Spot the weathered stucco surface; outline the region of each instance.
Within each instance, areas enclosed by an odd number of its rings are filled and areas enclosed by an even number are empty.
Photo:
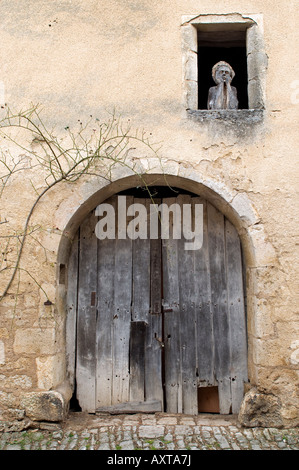
[[[152,159],[148,153],[131,150],[130,156],[138,161],[138,171],[160,174],[164,171],[170,182],[205,195],[235,223],[243,242],[247,271],[249,389],[255,387],[242,406],[242,422],[263,424],[248,407],[258,392],[263,403],[268,395],[275,404],[275,412],[263,422],[267,425],[292,426],[299,424],[299,396],[298,237],[298,126],[299,90],[297,61],[298,49],[298,1],[230,0],[223,2],[209,0],[180,2],[148,0],[71,0],[3,0],[0,4],[1,25],[0,79],[4,86],[3,114],[7,105],[16,111],[41,103],[43,120],[48,128],[56,127],[56,133],[65,139],[65,128],[77,126],[79,121],[86,122],[91,115],[102,121],[113,109],[135,128],[143,128],[154,142],[161,142],[160,161]],[[56,400],[60,406],[49,419],[62,419],[64,411],[60,395],[52,397],[46,393],[61,386],[61,395],[69,398],[66,371],[64,289],[57,285],[57,264],[67,261],[65,235],[72,236],[78,223],[88,210],[121,188],[133,186],[137,182],[128,169],[116,168],[112,176],[112,186],[98,177],[81,178],[76,184],[59,184],[45,196],[36,208],[31,225],[38,224],[43,228],[27,240],[22,257],[22,267],[28,271],[17,277],[0,305],[0,420],[18,420],[25,417],[44,420],[39,404],[48,399],[50,409]],[[182,16],[262,14],[264,47],[267,59],[264,109],[253,123],[251,118],[237,119],[193,117],[186,112],[184,100],[182,57]],[[44,182],[43,172],[26,171],[17,173],[6,188],[1,201],[1,221],[7,220],[16,231],[23,229],[25,218]],[[0,279],[1,292],[7,279],[5,271]],[[44,290],[53,304],[45,305]]]

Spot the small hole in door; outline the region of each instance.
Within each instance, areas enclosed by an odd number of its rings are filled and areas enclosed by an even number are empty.
[[[220,413],[219,398],[218,387],[214,386],[212,387],[199,387],[198,390],[198,412],[201,413]]]
[[[77,388],[75,383],[75,388],[69,404],[69,408],[71,412],[81,412],[82,410],[77,397],[76,392],[76,390]]]

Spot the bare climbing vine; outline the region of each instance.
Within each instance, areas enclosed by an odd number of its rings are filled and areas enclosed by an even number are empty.
[[[39,106],[32,106],[31,108],[14,114],[10,109],[6,109],[6,114],[0,121],[0,224],[0,275],[2,279],[0,297],[0,303],[9,292],[13,282],[17,278],[19,283],[21,273],[26,273],[43,291],[47,300],[48,296],[34,275],[21,262],[25,243],[29,237],[36,243],[40,243],[37,234],[46,228],[32,223],[33,215],[37,207],[46,194],[58,185],[73,184],[81,178],[95,176],[111,182],[113,171],[118,167],[124,167],[140,177],[140,184],[149,190],[143,177],[144,171],[138,171],[139,163],[137,159],[131,158],[130,151],[140,145],[146,149],[153,157],[158,158],[158,145],[153,145],[149,140],[146,132],[137,130],[133,131],[129,123],[113,114],[104,122],[91,116],[86,125],[79,121],[78,128],[73,130],[66,126],[63,137],[57,135],[54,130],[49,130],[43,121]],[[23,228],[17,228],[12,214],[7,214],[5,209],[7,194],[15,181],[20,176],[31,183],[34,194],[31,206],[25,214]],[[39,185],[35,184],[37,174]],[[19,197],[20,205],[23,197]],[[16,199],[21,195],[15,194]],[[20,188],[20,181],[16,187]],[[42,175],[42,184],[39,183]]]

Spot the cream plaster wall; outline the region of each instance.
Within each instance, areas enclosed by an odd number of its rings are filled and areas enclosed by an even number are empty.
[[[0,78],[4,103],[16,111],[37,103],[42,104],[44,121],[49,128],[56,126],[58,135],[65,136],[65,127],[78,125],[78,120],[87,121],[90,115],[103,121],[113,108],[136,128],[144,128],[153,141],[162,143],[160,154],[166,175],[188,178],[180,183],[205,194],[235,222],[243,241],[247,258],[249,363],[251,385],[266,393],[273,394],[282,401],[281,415],[285,425],[299,424],[298,387],[299,383],[298,360],[298,267],[298,117],[299,101],[297,1],[242,0],[221,2],[210,0],[161,1],[151,0],[60,0],[1,0],[0,5]],[[0,364],[1,370],[0,395],[4,420],[7,410],[18,409],[23,392],[56,389],[65,379],[65,359],[63,293],[56,289],[57,262],[65,257],[61,233],[74,230],[71,220],[78,221],[86,209],[81,205],[87,201],[87,207],[132,182],[116,183],[94,198],[104,182],[97,178],[84,178],[75,185],[61,185],[49,193],[35,210],[34,221],[45,228],[37,235],[38,242],[31,240],[26,244],[23,255],[24,263],[54,303],[45,307],[43,291],[24,273],[0,304]],[[266,98],[264,120],[253,128],[247,125],[243,134],[237,134],[231,126],[227,131],[222,125],[196,122],[187,117],[183,97],[182,40],[182,19],[183,15],[226,14],[262,14],[265,51],[268,57],[265,94]],[[1,220],[13,219],[16,229],[21,229],[35,196],[30,178],[37,189],[44,185],[43,175],[26,172],[17,176],[7,188],[1,209]],[[140,169],[152,165],[151,173],[159,173],[161,163],[148,159],[144,153]],[[112,176],[115,181],[130,174],[123,171]]]

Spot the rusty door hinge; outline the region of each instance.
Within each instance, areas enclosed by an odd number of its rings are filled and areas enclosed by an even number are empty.
[[[162,306],[163,310],[164,313],[168,313],[173,312],[173,308],[170,307],[168,303],[166,303],[162,302]]]

